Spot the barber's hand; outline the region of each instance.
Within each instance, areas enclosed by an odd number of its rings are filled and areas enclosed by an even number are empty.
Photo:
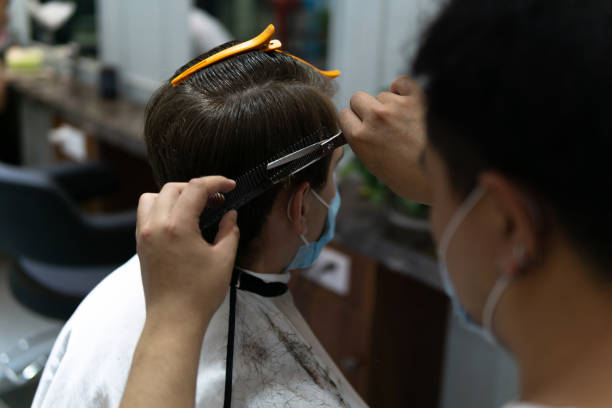
[[[138,210],[138,219],[136,232],[137,250],[140,261],[147,313],[147,321],[152,320],[159,322],[178,320],[205,326],[222,302],[227,293],[236,254],[239,237],[235,211],[228,212],[220,222],[219,231],[212,246],[204,240],[199,229],[199,218],[209,197],[217,192],[227,193],[235,187],[235,182],[220,176],[210,176],[191,180],[189,183],[169,183],[163,186],[159,194],[143,194],[140,199]]]
[[[208,197],[218,192],[227,193],[235,187],[235,182],[220,176],[211,176],[192,180],[188,183],[167,183],[158,194],[143,194],[139,202],[136,235],[147,312],[145,324],[133,356],[131,369],[121,403],[121,408],[194,407],[197,371],[202,342],[210,319],[223,300],[227,293],[236,254],[239,237],[235,211],[227,213],[221,221],[216,239],[211,246],[202,238],[199,226],[199,217],[206,204]]]
[[[428,204],[432,203],[429,186],[418,163],[418,158],[425,144],[425,118],[424,95],[417,83],[407,76],[400,76],[391,84],[389,92],[383,92],[375,98],[364,92],[355,92],[350,101],[350,109],[343,110],[340,115],[340,123],[349,144],[357,156],[371,172],[396,193],[404,198]]]

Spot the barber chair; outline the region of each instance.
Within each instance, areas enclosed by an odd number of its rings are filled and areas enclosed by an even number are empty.
[[[9,269],[10,289],[17,302],[34,312],[45,317],[67,320],[82,300],[101,280],[135,253],[134,233],[137,212],[131,211],[108,215],[90,215],[80,211],[76,202],[111,193],[118,185],[118,178],[108,167],[99,163],[83,164],[67,163],[39,169],[26,169],[0,163],[0,251],[15,262]],[[19,336],[17,343],[7,349],[0,350],[0,399],[12,398],[22,402],[21,392],[31,397],[61,325],[55,324],[34,333],[10,333]]]
[[[66,320],[91,289],[113,270],[136,252],[134,234],[136,219],[135,211],[106,215],[90,215],[79,211],[76,201],[107,194],[118,186],[118,178],[107,167],[99,163],[87,164],[68,163],[40,169],[25,169],[0,163],[0,251],[8,254],[16,260],[16,267],[11,269],[10,283],[12,292],[18,301],[30,309],[44,316]]]

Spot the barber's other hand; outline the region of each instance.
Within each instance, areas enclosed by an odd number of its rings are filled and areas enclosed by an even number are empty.
[[[199,217],[206,204],[208,197],[218,192],[227,193],[235,187],[235,182],[220,176],[210,176],[192,180],[188,183],[169,183],[163,186],[159,194],[143,194],[140,199],[136,232],[137,250],[140,261],[147,313],[147,321],[161,322],[184,321],[205,327],[223,300],[227,292],[235,259],[239,237],[235,211],[228,212],[220,223],[218,235],[212,245],[203,240],[199,227]]]
[[[424,96],[418,84],[407,76],[400,76],[392,84],[389,91],[381,93],[375,98],[364,92],[355,92],[350,101],[350,109],[343,110],[340,115],[340,123],[349,144],[357,156],[371,172],[396,193],[404,198],[428,204],[431,204],[431,193],[427,182],[418,163],[418,158],[425,144],[425,119]]]

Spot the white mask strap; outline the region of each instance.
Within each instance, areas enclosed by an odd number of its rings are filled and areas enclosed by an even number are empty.
[[[493,336],[493,324],[494,314],[497,306],[501,297],[505,291],[512,278],[510,275],[504,274],[497,281],[491,291],[488,297],[483,310],[482,321],[483,328],[488,332],[490,336]]]
[[[445,256],[451,240],[459,226],[470,212],[484,195],[487,191],[483,188],[479,184],[468,196],[455,213],[447,225],[440,240],[438,247],[438,254],[441,260],[445,261]]]
[[[314,191],[314,189],[311,189],[312,194],[320,201],[322,205],[329,209],[330,208],[330,204],[327,203],[319,194]]]

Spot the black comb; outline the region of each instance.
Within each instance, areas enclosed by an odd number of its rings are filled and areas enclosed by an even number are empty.
[[[236,187],[230,192],[225,195],[218,193],[210,197],[206,207],[200,216],[200,227],[202,231],[220,221],[224,214],[231,210],[238,209],[284,180],[311,165],[330,154],[337,148],[347,143],[341,131],[322,141],[323,131],[319,131],[300,140],[290,147],[279,153],[269,160],[257,166],[235,179]]]

